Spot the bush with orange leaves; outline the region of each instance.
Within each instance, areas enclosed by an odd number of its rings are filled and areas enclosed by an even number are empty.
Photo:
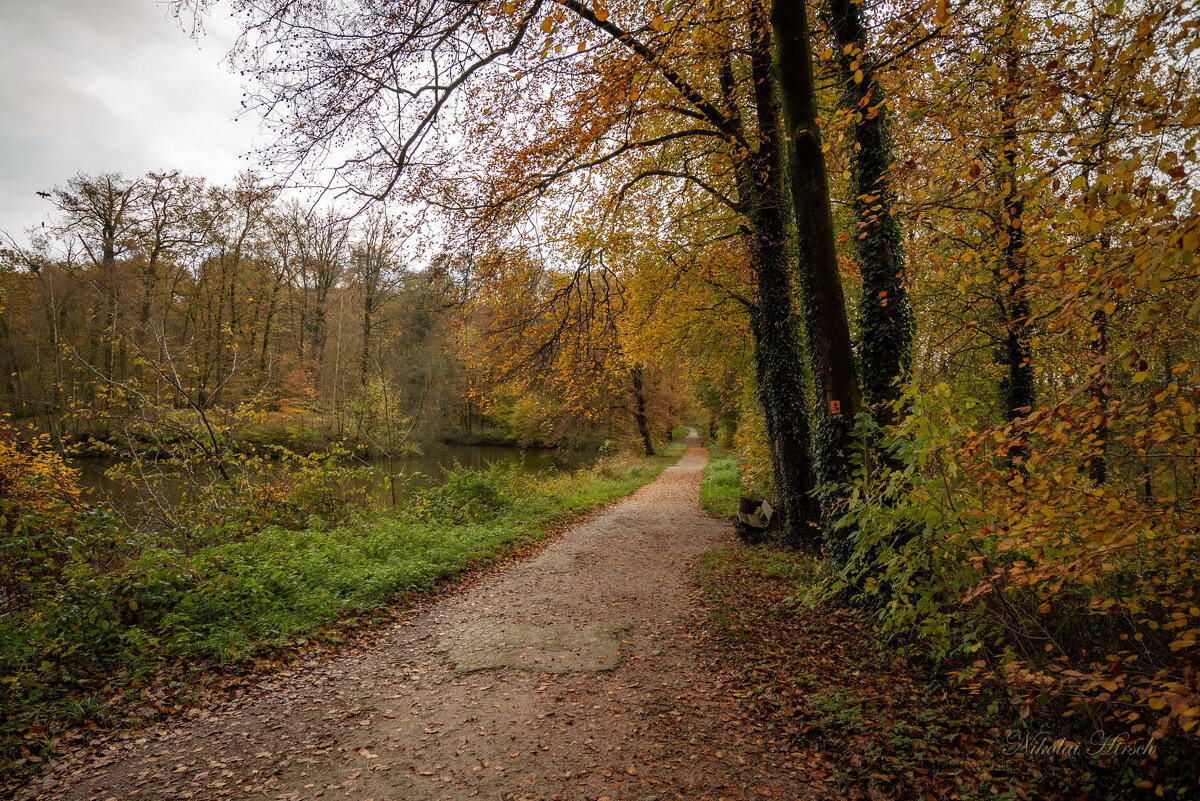
[[[907,656],[948,671],[965,691],[1012,702],[1014,725],[1045,731],[1108,767],[1130,771],[1134,788],[1167,797],[1189,797],[1200,783],[1200,645],[1200,461],[1196,458],[1200,425],[1200,376],[1188,377],[1185,366],[1151,388],[1141,375],[1106,407],[1114,421],[1107,459],[1111,480],[1101,485],[1089,478],[1087,457],[1094,452],[1094,400],[1086,391],[1066,392],[1060,400],[1013,423],[979,427],[971,402],[954,397],[946,384],[908,395],[909,414],[889,438],[896,467],[861,473],[846,518],[860,533],[855,559],[834,589],[856,594],[889,642]],[[1011,465],[1008,447],[1019,440],[1023,461]]]

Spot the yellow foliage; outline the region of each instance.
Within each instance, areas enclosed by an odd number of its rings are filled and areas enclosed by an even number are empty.
[[[6,420],[0,422],[0,504],[6,532],[12,535],[29,517],[36,517],[50,523],[69,524],[72,515],[80,506],[77,471],[67,466],[61,455],[52,449],[48,435],[44,434],[23,439],[16,428]]]

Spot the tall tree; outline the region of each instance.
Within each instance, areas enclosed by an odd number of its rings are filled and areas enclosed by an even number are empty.
[[[870,411],[881,424],[888,425],[897,420],[893,410],[910,367],[913,317],[908,293],[899,221],[892,210],[895,200],[890,173],[893,161],[887,99],[877,73],[878,56],[869,41],[865,15],[866,0],[829,0],[830,28],[838,50],[844,104],[854,130],[849,149],[851,204],[858,228],[850,237],[862,284],[858,304],[859,351],[863,396]]]
[[[370,373],[374,331],[377,317],[388,300],[397,280],[397,251],[400,240],[397,222],[382,212],[374,212],[366,221],[359,239],[351,249],[350,276],[360,295],[360,310],[359,385],[366,386]]]
[[[805,320],[805,331],[816,396],[814,450],[818,481],[822,483],[827,528],[840,513],[840,489],[850,483],[854,443],[851,433],[862,404],[837,256],[836,235],[830,202],[829,184],[820,129],[808,14],[805,3],[773,0],[771,18],[775,47],[775,76],[779,86],[787,143],[787,162],[795,225],[801,302]],[[840,561],[847,559],[851,546],[844,532],[829,541],[831,553]]]
[[[78,243],[93,268],[91,282],[101,300],[100,311],[102,322],[89,344],[96,348],[94,361],[102,366],[105,375],[116,378],[123,372],[123,352],[120,345],[121,278],[118,259],[136,246],[139,230],[138,209],[145,190],[145,184],[139,179],[129,180],[117,172],[94,176],[78,175],[51,192],[52,201],[61,216],[58,235]]]
[[[300,316],[301,336],[299,340],[300,352],[315,386],[321,388],[325,376],[326,347],[328,343],[331,297],[345,270],[349,244],[349,227],[342,214],[332,209],[322,214],[295,203],[289,208],[288,219],[295,248],[295,295]]]
[[[1021,184],[1021,144],[1018,130],[1022,89],[1021,52],[1019,42],[1022,32],[1019,0],[1005,0],[1001,17],[1000,58],[1004,68],[999,102],[1000,126],[997,177],[1000,183],[1001,207],[998,212],[997,259],[997,279],[1002,288],[1000,303],[1006,331],[1001,358],[1006,370],[1002,386],[1002,397],[1005,410],[1010,419],[1020,418],[1034,408],[1036,396],[1032,339],[1032,307],[1028,296],[1027,241],[1024,194]],[[1028,447],[1018,437],[1009,448],[1009,460],[1019,467],[1028,457]]]
[[[141,268],[141,297],[137,322],[138,328],[143,334],[149,324],[155,297],[158,292],[166,260],[184,249],[199,246],[203,240],[204,214],[203,179],[181,175],[178,170],[163,172],[150,172],[145,178],[145,190],[138,225],[138,252]]]

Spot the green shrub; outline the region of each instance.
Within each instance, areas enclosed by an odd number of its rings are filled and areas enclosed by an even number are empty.
[[[1191,798],[1200,778],[1194,766],[1200,717],[1194,699],[1200,570],[1196,570],[1196,508],[1123,497],[1112,484],[1099,486],[1078,471],[1078,451],[1050,457],[1051,438],[1030,439],[1039,449],[1016,470],[1008,464],[1008,452],[993,453],[992,446],[1006,437],[1003,429],[976,431],[971,408],[942,385],[923,395],[910,390],[907,415],[884,441],[892,462],[858,472],[841,526],[855,533],[855,551],[841,578],[829,585],[833,595],[852,598],[869,613],[881,640],[908,659],[938,669],[975,697],[986,698],[1016,726],[1047,727],[1061,738],[1086,744],[1098,732],[1123,733],[1135,746],[1155,748],[1159,759],[1133,759],[1142,773],[1136,782],[1162,782],[1161,794]],[[1103,752],[1089,755],[1101,769],[1114,769]],[[875,439],[879,432],[863,429],[863,439]]]
[[[472,470],[457,464],[445,472],[444,482],[439,486],[422,493],[417,502],[421,519],[445,522],[461,522],[478,519],[497,514],[512,505],[514,498],[525,489],[526,478],[519,469],[513,466],[496,463],[483,470]]]

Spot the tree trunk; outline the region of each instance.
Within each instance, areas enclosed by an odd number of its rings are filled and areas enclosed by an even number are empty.
[[[106,341],[104,366],[106,379],[115,382],[125,377],[117,374],[120,347],[119,342],[117,311],[119,306],[118,271],[116,256],[116,223],[104,226],[104,235],[102,241],[102,261],[101,266],[104,284],[105,322],[105,335]]]
[[[150,319],[152,299],[156,282],[157,261],[152,255],[148,260],[142,273],[142,294],[138,319],[139,325],[139,334],[144,336]]]
[[[770,449],[783,544],[815,552],[820,549],[820,512],[813,495],[814,480],[810,446],[810,420],[805,388],[805,368],[793,298],[793,271],[787,247],[787,202],[782,179],[776,95],[771,75],[768,25],[762,20],[751,43],[754,95],[759,145],[756,154],[743,159],[737,175],[740,199],[750,228],[750,254],[755,293],[751,317],[757,390]]]
[[[825,162],[817,120],[817,104],[810,49],[806,3],[773,0],[771,21],[775,39],[775,75],[779,86],[785,133],[789,144],[786,160],[794,214],[802,312],[815,393],[813,450],[816,478],[821,486],[822,513],[831,553],[837,562],[844,562],[850,554],[852,535],[845,532],[831,538],[831,524],[840,516],[842,496],[852,474],[852,428],[861,406],[859,388],[839,270]]]
[[[655,453],[649,428],[647,413],[647,402],[645,392],[643,367],[637,366],[630,370],[632,380],[635,405],[634,416],[643,447],[646,456],[651,456]]]
[[[320,392],[324,389],[323,385],[325,353],[328,337],[328,310],[327,306],[328,292],[322,285],[317,291],[310,317],[311,328],[310,337],[311,373],[314,387]]]
[[[364,297],[362,310],[360,363],[359,368],[360,374],[359,379],[360,387],[366,387],[368,380],[370,361],[370,345],[373,326],[373,315],[375,302],[374,293],[371,288],[367,287],[364,290]]]
[[[269,349],[274,319],[277,309],[280,290],[278,282],[272,288],[267,307],[263,327],[261,351],[260,349],[258,372],[263,375],[266,371],[270,353]]]
[[[12,335],[4,315],[0,315],[0,336],[3,340],[6,359],[4,383],[7,397],[6,409],[16,411],[24,405],[19,402],[20,395],[19,382],[21,375],[21,366],[17,355],[16,342]]]
[[[751,328],[755,343],[754,358],[758,397],[763,410],[781,519],[781,538],[784,544],[814,552],[820,549],[820,510],[812,494],[814,483],[810,451],[809,417],[802,378],[804,366],[797,336],[797,320],[792,308],[791,265],[782,239],[759,239],[753,250],[752,259],[757,285],[757,305],[751,316]],[[755,226],[756,236],[762,236],[764,225]],[[778,234],[782,237],[782,223]]]
[[[1095,427],[1095,452],[1089,455],[1086,461],[1086,467],[1089,478],[1095,485],[1101,485],[1107,482],[1107,444],[1110,434],[1110,428],[1107,410],[1109,387],[1107,366],[1102,362],[1107,354],[1108,340],[1107,315],[1103,309],[1097,309],[1092,316],[1092,339],[1089,343],[1089,348],[1095,355],[1095,362],[1099,368],[1099,373],[1094,377],[1091,393],[1096,406],[1097,423]]]
[[[1109,315],[1102,305],[1094,311],[1091,319],[1089,349],[1093,355],[1093,364],[1097,372],[1092,380],[1091,393],[1095,405],[1094,450],[1085,461],[1085,469],[1091,481],[1098,486],[1105,484],[1108,477],[1108,442],[1111,431],[1111,422],[1108,412],[1108,398],[1111,392],[1108,364],[1108,333]],[[1097,274],[1103,275],[1106,270],[1111,246],[1111,237],[1106,233],[1099,238],[1095,267]],[[1103,164],[1109,160],[1108,141],[1104,140],[1100,147],[1100,159]],[[1090,170],[1087,174],[1090,183]]]
[[[831,0],[832,30],[841,52],[840,59],[845,105],[857,118],[852,146],[849,150],[852,202],[858,229],[853,241],[855,258],[861,275],[862,288],[858,306],[859,354],[864,400],[877,421],[886,427],[896,421],[895,405],[910,367],[913,318],[907,291],[900,226],[892,211],[894,198],[888,177],[892,162],[891,142],[882,87],[875,81],[875,55],[869,50],[861,3],[854,0]]]
[[[1001,358],[1007,372],[1002,384],[1002,401],[1007,418],[1012,421],[1023,417],[1034,404],[1036,399],[1030,325],[1031,310],[1026,291],[1026,246],[1023,220],[1024,202],[1018,187],[1017,87],[1019,59],[1012,28],[1015,24],[1015,11],[1011,6],[1006,12],[1009,16],[1005,45],[1006,83],[1002,90],[1001,111],[1001,140],[999,167],[1003,196],[1000,220],[999,243],[1001,260],[998,278],[1002,289],[1005,335]],[[1009,466],[1020,469],[1028,455],[1028,446],[1019,439],[1008,447]]]

